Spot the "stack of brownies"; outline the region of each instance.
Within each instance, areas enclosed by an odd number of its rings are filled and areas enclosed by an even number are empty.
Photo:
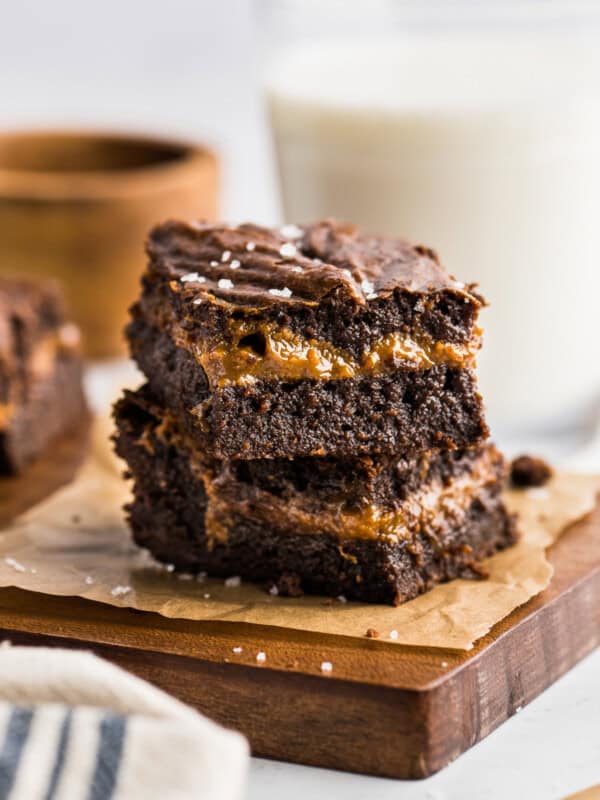
[[[483,301],[474,290],[449,276],[431,250],[402,240],[365,235],[353,226],[326,221],[308,226],[287,225],[277,231],[249,224],[236,227],[170,222],[153,229],[148,244],[149,263],[127,333],[132,355],[148,380],[140,390],[126,393],[116,406],[117,447],[135,481],[129,518],[136,542],[180,570],[262,581],[281,594],[316,592],[373,602],[401,603],[447,579],[480,575],[479,560],[515,542],[515,527],[501,500],[504,459],[489,442],[473,368],[481,337],[476,318]]]

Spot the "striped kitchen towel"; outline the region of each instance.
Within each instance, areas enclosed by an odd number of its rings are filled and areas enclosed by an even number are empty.
[[[0,800],[183,800],[201,798],[225,800],[239,798],[243,791],[248,762],[248,745],[241,735],[224,729],[149,684],[87,652],[45,648],[2,646],[0,650]]]

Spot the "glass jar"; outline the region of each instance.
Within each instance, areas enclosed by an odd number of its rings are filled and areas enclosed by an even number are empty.
[[[496,435],[588,427],[597,419],[600,407],[600,222],[600,80],[599,13],[597,3],[533,2],[405,2],[265,0],[258,2],[265,64],[264,79],[285,220],[299,222],[330,216],[357,223],[374,232],[402,235],[437,249],[445,266],[462,281],[476,281],[491,305],[482,315],[485,337],[479,361],[482,390]]]

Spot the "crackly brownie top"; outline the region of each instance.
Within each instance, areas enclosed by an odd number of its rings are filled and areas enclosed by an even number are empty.
[[[435,252],[420,245],[413,245],[403,239],[364,234],[355,226],[327,220],[306,226],[286,225],[276,230],[249,224],[232,227],[202,223],[167,222],[158,226],[150,233],[148,251],[153,267],[171,280],[178,280],[189,287],[190,292],[204,292],[229,303],[241,306],[263,306],[275,304],[317,303],[333,290],[343,291],[358,304],[390,295],[397,289],[414,293],[447,291],[463,295],[467,302],[480,305],[482,300],[470,286],[456,281],[441,265]]]

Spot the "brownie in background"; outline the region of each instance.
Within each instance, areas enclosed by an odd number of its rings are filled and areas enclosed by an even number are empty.
[[[30,462],[43,452],[56,437],[76,427],[87,412],[82,383],[82,366],[79,349],[80,337],[78,328],[67,320],[61,294],[56,284],[49,282],[37,282],[15,279],[0,278],[0,475],[19,474]]]

